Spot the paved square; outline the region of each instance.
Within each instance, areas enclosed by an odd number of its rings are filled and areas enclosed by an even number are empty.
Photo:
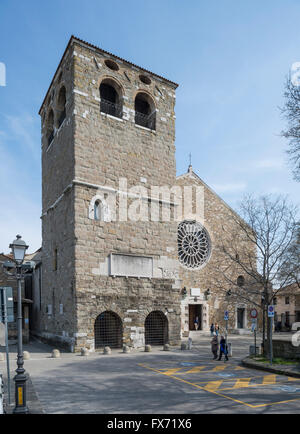
[[[199,389],[239,403],[252,408],[282,404],[292,401],[300,400],[300,379],[258,371],[254,371],[229,362],[217,362],[201,365],[191,361],[189,362],[174,362],[168,366],[156,364],[140,364],[140,366],[189,385]]]

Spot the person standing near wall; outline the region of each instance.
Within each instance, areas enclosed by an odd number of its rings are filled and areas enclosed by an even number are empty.
[[[213,359],[216,360],[218,355],[218,338],[216,334],[214,333],[213,337],[211,341],[211,350],[213,354]]]

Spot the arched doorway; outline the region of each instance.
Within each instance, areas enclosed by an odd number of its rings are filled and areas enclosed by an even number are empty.
[[[122,341],[123,329],[122,322],[119,316],[115,313],[111,311],[105,311],[100,314],[96,319],[94,327],[95,349],[98,349],[102,347],[108,346],[112,348],[122,348]]]
[[[168,341],[168,321],[166,316],[160,311],[152,311],[147,317],[145,321],[145,344],[156,345],[165,345]]]

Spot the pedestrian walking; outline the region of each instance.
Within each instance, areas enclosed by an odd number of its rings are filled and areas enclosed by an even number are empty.
[[[199,319],[197,315],[194,322],[195,330],[198,330],[199,324]]]
[[[211,341],[211,350],[213,354],[213,359],[216,360],[218,356],[218,338],[216,334],[214,333],[213,337]]]
[[[225,357],[225,361],[228,361],[228,351],[225,338],[223,337],[225,336],[221,336],[220,345],[220,351],[218,360],[220,361],[222,358],[223,353]]]
[[[214,323],[212,323],[210,328],[211,336],[212,338],[214,336],[215,328]]]
[[[217,323],[215,325],[215,332],[218,337],[219,334],[219,327]]]

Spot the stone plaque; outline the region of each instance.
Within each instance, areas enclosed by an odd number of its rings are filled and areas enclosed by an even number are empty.
[[[138,277],[153,278],[153,258],[151,257],[139,256],[123,254],[110,254],[110,275],[115,276]]]
[[[200,290],[200,288],[191,288],[191,296],[193,296],[193,297],[197,296],[199,297],[201,295]]]

